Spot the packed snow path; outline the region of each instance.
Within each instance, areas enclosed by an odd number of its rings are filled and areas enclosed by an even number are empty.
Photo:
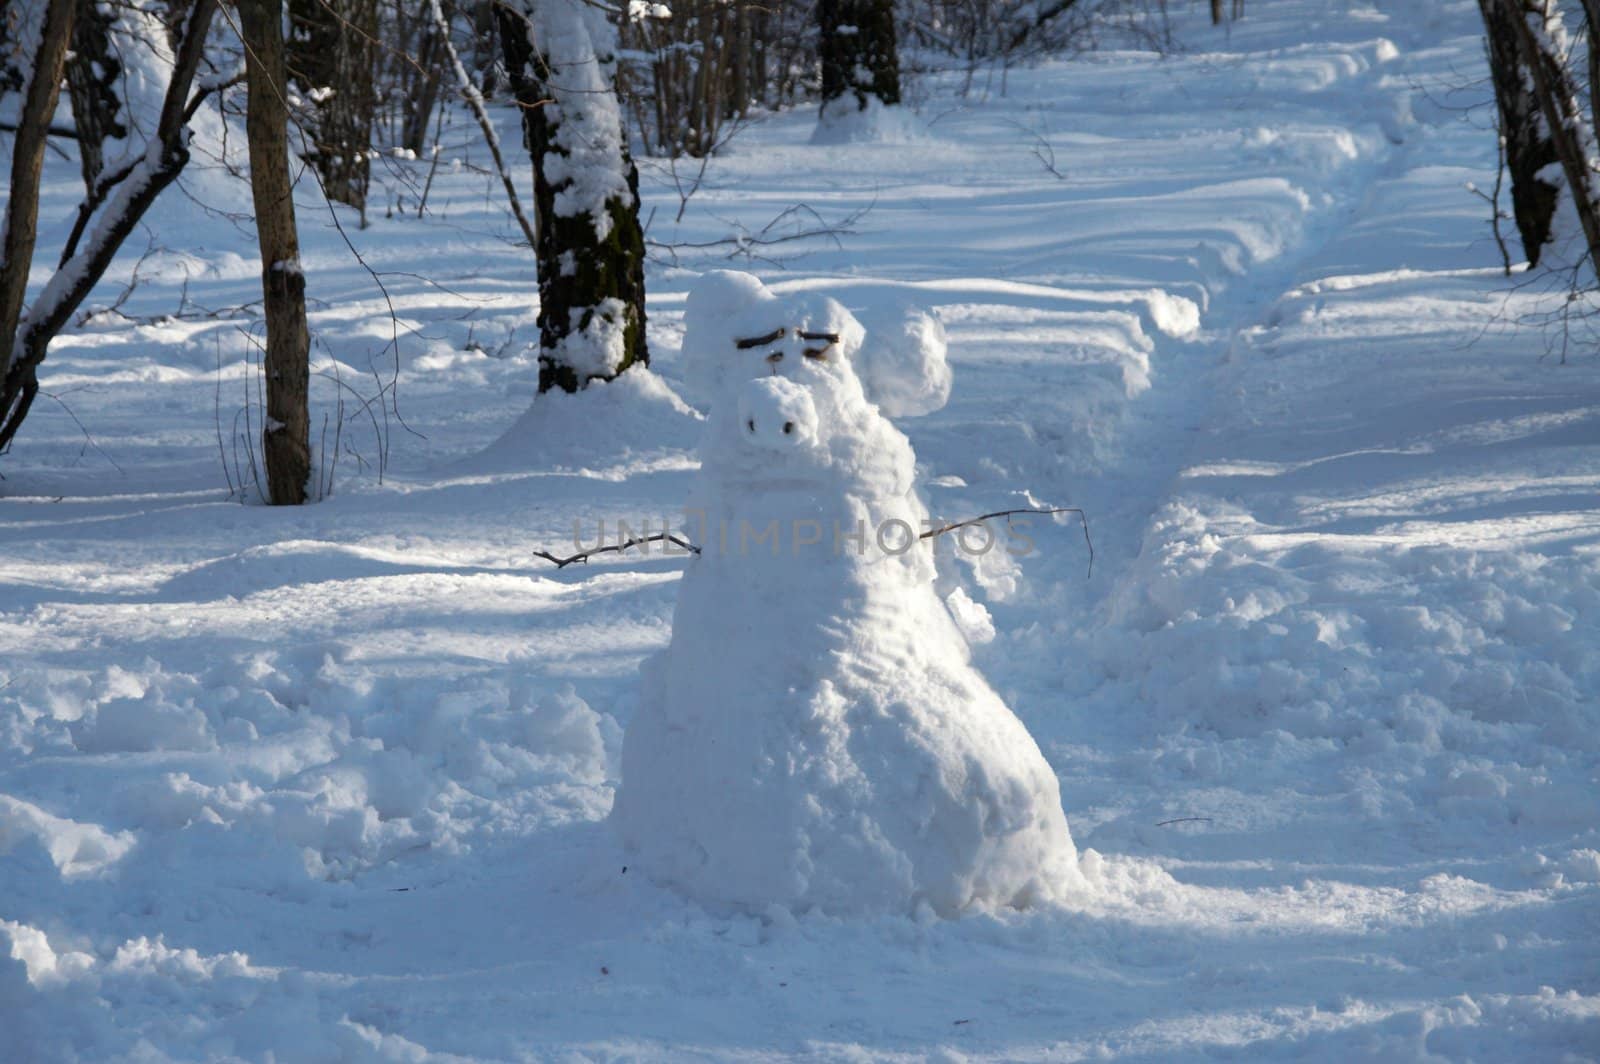
[[[41,400],[0,487],[0,940],[0,1025],[9,1059],[490,1060],[633,1057],[1166,1060],[1210,1056],[1483,1060],[1593,1058],[1600,1043],[1600,501],[1600,363],[1587,351],[1558,366],[1537,330],[1505,327],[1537,298],[1505,300],[1482,204],[1462,187],[1492,180],[1485,93],[1475,5],[1257,0],[1228,35],[1183,12],[1178,55],[1106,51],[977,83],[934,80],[911,142],[813,148],[810,114],[783,115],[742,134],[675,228],[671,182],[650,171],[659,241],[711,241],[802,202],[830,222],[871,206],[840,239],[753,248],[770,284],[822,288],[855,305],[902,298],[938,307],[949,329],[957,379],[949,408],[908,423],[935,514],[959,517],[1034,500],[1088,510],[1097,553],[1092,577],[1074,528],[1034,525],[1028,558],[946,566],[982,670],[1041,742],[1097,888],[1074,909],[937,920],[834,921],[780,911],[718,919],[630,874],[605,822],[639,660],[664,644],[681,557],[621,557],[557,571],[529,556],[616,522],[673,517],[687,492],[696,418],[652,377],[531,410],[531,263],[505,244],[490,181],[469,167],[439,178],[427,219],[385,218],[357,237],[402,314],[401,410],[385,484],[346,457],[335,499],[292,512],[227,502],[217,452],[249,390],[240,319],[201,315],[252,300],[251,235],[179,198],[158,209],[128,315],[185,314],[145,325],[104,313],[57,343],[46,376],[120,473],[57,405]],[[368,364],[391,334],[383,299],[305,208],[313,329],[351,388],[374,387]],[[683,294],[714,253],[650,275],[657,369],[676,386]],[[77,166],[53,160],[40,249],[70,221]],[[248,196],[201,167],[184,180],[196,201],[227,208]],[[352,412],[343,429],[370,468],[377,444]]]

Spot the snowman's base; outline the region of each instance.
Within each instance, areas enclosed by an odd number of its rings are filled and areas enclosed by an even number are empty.
[[[1081,880],[1055,777],[1024,727],[963,661],[964,676],[941,676],[923,690],[940,705],[909,705],[869,681],[825,680],[778,711],[675,712],[647,697],[629,730],[615,820],[640,870],[714,909],[762,912],[773,906],[839,915],[916,912],[925,906],[945,917],[976,908],[1027,907],[1080,892]],[[658,659],[645,677],[647,688],[672,690],[670,661]]]

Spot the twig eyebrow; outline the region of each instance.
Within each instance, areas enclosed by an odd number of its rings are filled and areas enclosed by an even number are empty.
[[[789,330],[781,327],[772,332],[758,337],[735,339],[736,349],[745,350],[773,343],[783,338]],[[823,340],[829,345],[839,344],[841,338],[838,333],[805,331],[796,329],[794,334],[801,339],[810,341]]]
[[[735,345],[737,349],[744,350],[769,344],[781,339],[785,334],[787,330],[782,327],[768,334],[756,338],[735,339]]]

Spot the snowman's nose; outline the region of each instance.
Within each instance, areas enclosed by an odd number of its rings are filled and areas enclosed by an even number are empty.
[[[755,417],[750,415],[745,422],[746,434],[765,447],[781,448],[790,443],[798,445],[810,439],[813,433],[801,430],[801,426],[795,419],[770,416]]]
[[[817,414],[809,392],[802,386],[785,378],[773,376],[752,381],[741,395],[739,415],[744,437],[748,441],[768,450],[785,451],[812,445],[816,440]]]

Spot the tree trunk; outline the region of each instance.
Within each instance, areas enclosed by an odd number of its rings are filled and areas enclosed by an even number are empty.
[[[445,45],[449,42],[431,16],[430,7],[432,0],[420,0],[418,7],[417,48],[414,65],[408,62],[406,72],[410,88],[407,98],[401,145],[418,154],[425,152],[428,128],[439,101],[442,80],[445,74]],[[454,5],[446,0],[440,0],[446,27],[453,21]],[[313,3],[321,0],[306,0]]]
[[[121,116],[122,105],[118,92],[123,66],[112,41],[113,17],[94,0],[78,0],[71,50],[65,65],[65,75],[72,106],[85,190],[91,193],[103,169],[103,146],[105,141],[127,137],[129,131]]]
[[[246,129],[249,149],[251,182],[261,256],[266,334],[264,365],[267,409],[262,441],[270,500],[275,505],[304,503],[310,471],[308,392],[309,341],[304,300],[305,283],[300,261],[288,160],[285,53],[282,26],[282,0],[239,0],[238,6],[246,47],[248,96]]]
[[[820,35],[819,50],[821,63],[822,101],[825,110],[837,99],[853,95],[857,110],[867,109],[869,97],[888,105],[898,104],[901,100],[895,30],[893,0],[818,0],[816,7]]]
[[[1498,0],[1516,7],[1513,25],[1542,115],[1583,230],[1588,256],[1596,275],[1600,277],[1600,190],[1593,167],[1594,132],[1577,105],[1576,94],[1564,64],[1568,52],[1567,40],[1560,12],[1552,0]]]
[[[1588,84],[1591,126],[1595,126],[1600,110],[1600,0],[1583,0],[1585,22]]]
[[[43,155],[58,97],[66,53],[71,39],[75,12],[75,0],[49,0],[37,22],[20,28],[21,55],[33,54],[33,68],[22,72],[23,99],[14,140],[9,189],[0,244],[0,380],[9,377],[31,263],[37,239],[37,222]],[[0,406],[0,417],[8,407]]]
[[[540,392],[557,387],[572,393],[594,379],[611,379],[633,364],[647,364],[643,237],[638,216],[637,171],[629,155],[615,90],[615,34],[601,13],[580,0],[510,0],[497,8],[506,67],[523,119],[525,142],[533,162],[537,228],[537,255],[540,301]]]
[[[0,343],[17,336],[0,380],[0,451],[8,445],[26,417],[39,388],[36,373],[53,339],[104,274],[118,250],[162,191],[173,182],[189,160],[187,122],[204,98],[204,92],[191,99],[188,95],[204,53],[205,40],[216,8],[216,0],[194,0],[181,20],[172,75],[163,98],[156,133],[144,154],[112,173],[100,175],[80,209],[78,221],[61,256],[61,265],[39,293],[21,326],[0,336]],[[27,282],[25,264],[18,284]]]
[[[1559,185],[1537,175],[1557,159],[1556,148],[1547,131],[1520,41],[1518,25],[1522,17],[1519,0],[1478,0],[1486,30],[1488,55],[1498,114],[1497,128],[1504,143],[1506,165],[1511,181],[1513,214],[1529,266],[1535,267],[1549,238],[1559,195]]]
[[[364,219],[370,172],[369,157],[375,108],[374,77],[378,9],[376,0],[289,0],[290,30],[287,46],[287,62],[290,76],[300,96],[309,100],[313,118],[306,124],[313,143],[304,158],[316,168],[327,197],[360,210]]]

